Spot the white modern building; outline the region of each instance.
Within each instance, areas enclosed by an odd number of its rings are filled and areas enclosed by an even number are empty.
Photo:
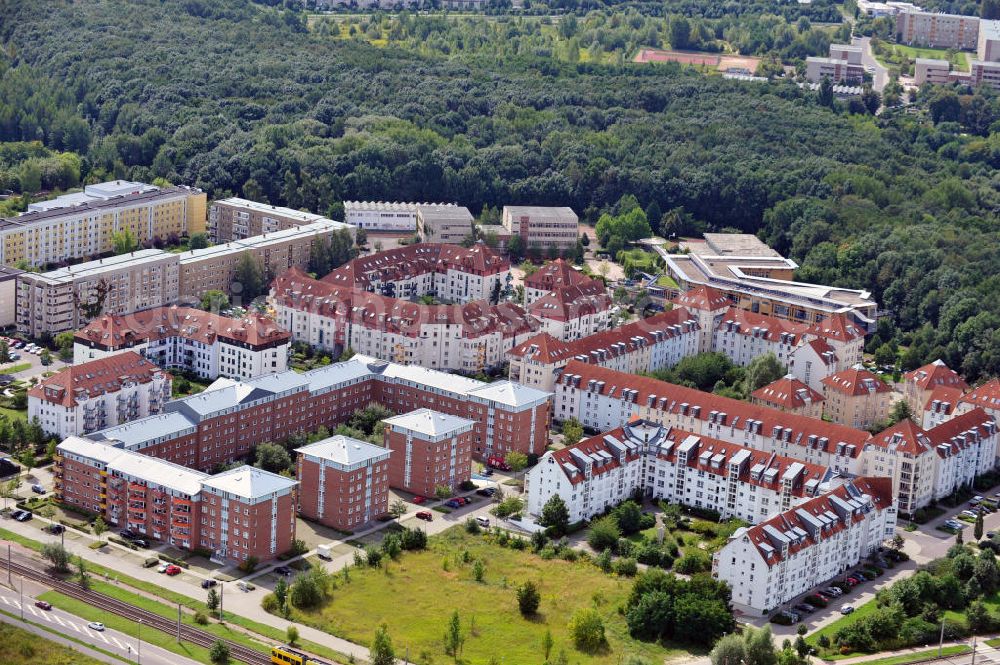
[[[358,201],[344,201],[345,222],[367,231],[405,232],[414,233],[417,229],[417,207],[421,206],[426,208],[439,207],[458,207],[453,203],[425,203]]]
[[[753,523],[827,490],[842,481],[830,468],[798,462],[791,458],[751,449],[648,421],[634,420],[624,426],[560,450],[547,452],[526,476],[527,510],[537,516],[551,496],[559,495],[567,506],[571,522],[592,518],[641,491],[645,496],[691,507],[716,511],[723,517],[737,517]]]
[[[736,609],[755,616],[765,615],[822,583],[832,579],[863,560],[895,533],[897,513],[889,478],[858,477],[824,494],[806,501],[753,526],[738,529],[713,558],[713,577],[728,583],[732,589],[732,603]]]
[[[28,420],[37,419],[45,432],[63,438],[74,435],[83,435],[159,413],[171,396],[172,388],[172,377],[150,361],[130,351],[105,358],[71,366],[43,380],[28,391]]]

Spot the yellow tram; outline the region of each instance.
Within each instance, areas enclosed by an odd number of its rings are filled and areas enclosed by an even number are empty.
[[[322,661],[286,645],[272,647],[271,652],[271,663],[274,665],[329,665],[324,661]]]

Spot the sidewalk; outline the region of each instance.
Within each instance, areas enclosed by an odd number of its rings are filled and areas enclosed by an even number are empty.
[[[833,663],[840,665],[853,665],[893,657],[920,653],[938,649],[936,645],[922,645],[922,646],[890,651],[886,651],[833,661],[824,659],[824,662]],[[986,662],[990,662],[984,653],[996,651],[993,647],[989,647],[984,643],[988,640],[1000,637],[1000,634],[976,635],[977,652]],[[972,638],[953,641],[945,641],[941,646],[945,648],[956,646],[967,646],[972,647]],[[971,658],[971,653],[942,657],[946,659],[956,660],[960,659]]]

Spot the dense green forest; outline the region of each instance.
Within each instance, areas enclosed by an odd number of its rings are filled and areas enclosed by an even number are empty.
[[[646,209],[664,211],[650,222],[662,232],[683,234],[718,228],[755,232],[801,264],[800,278],[869,289],[890,314],[873,343],[912,344],[904,359],[909,366],[940,356],[972,378],[1000,372],[1000,233],[997,225],[1000,106],[992,94],[937,90],[921,101],[929,113],[851,114],[788,82],[745,84],[674,66],[610,65],[564,62],[544,54],[521,53],[499,59],[488,44],[448,55],[374,46],[306,30],[305,15],[232,0],[9,0],[0,20],[4,59],[0,67],[0,130],[5,141],[41,141],[25,159],[0,156],[6,181],[24,189],[20,177],[67,152],[79,154],[79,177],[87,182],[115,175],[149,181],[160,177],[205,188],[213,197],[237,192],[247,197],[325,212],[343,199],[455,200],[477,212],[484,204],[570,205],[592,222],[629,194]]]

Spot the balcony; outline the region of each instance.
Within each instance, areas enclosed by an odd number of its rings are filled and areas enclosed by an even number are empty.
[[[129,492],[145,493],[147,488],[145,485],[130,482],[128,485]]]

